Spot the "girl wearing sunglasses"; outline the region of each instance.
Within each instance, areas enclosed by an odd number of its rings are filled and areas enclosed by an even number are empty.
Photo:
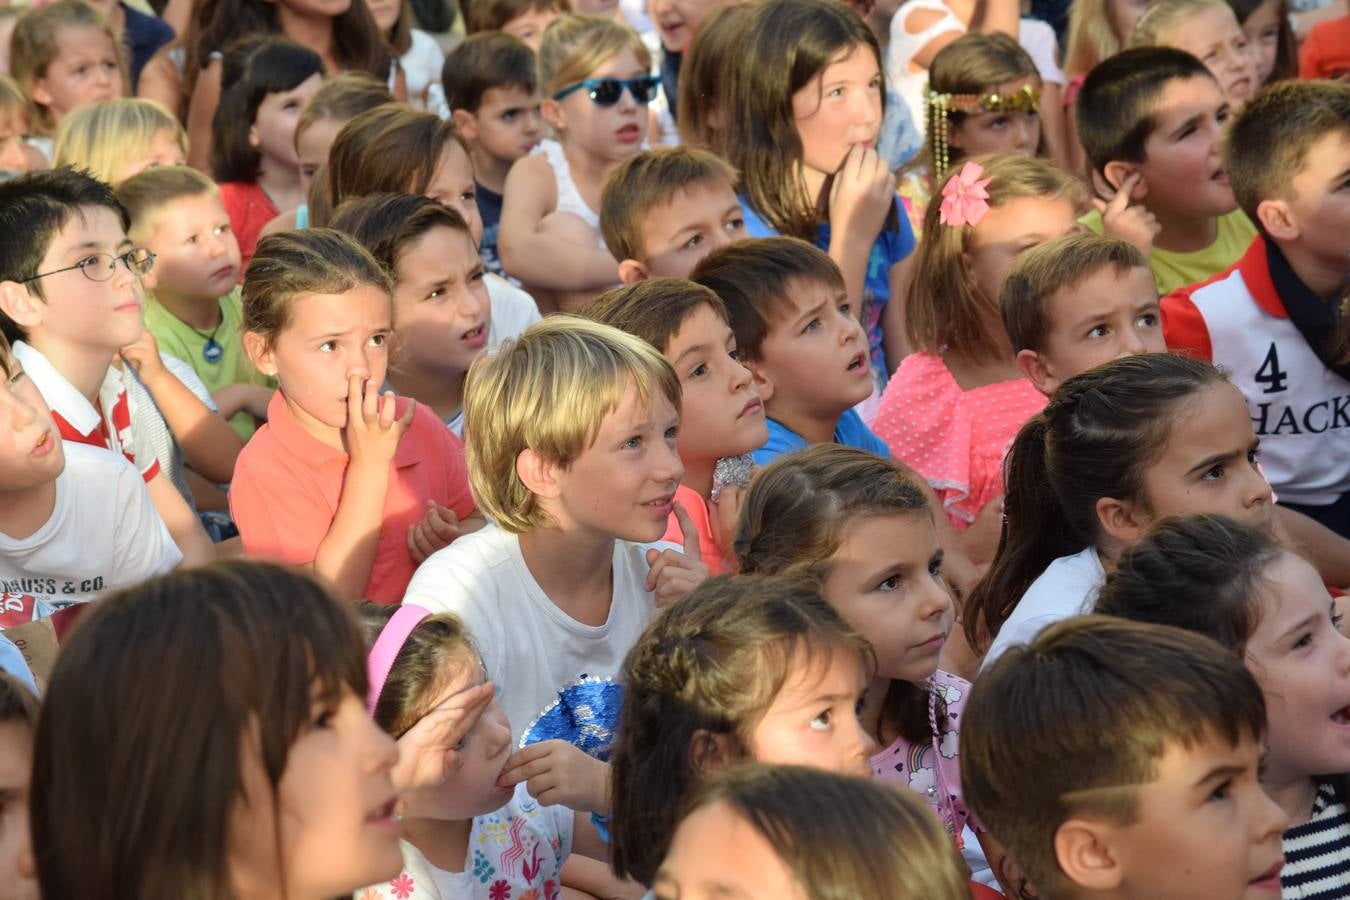
[[[616,262],[606,249],[599,232],[598,212],[603,182],[614,165],[641,152],[652,124],[649,105],[656,95],[660,82],[650,74],[651,57],[635,31],[611,19],[566,14],[549,25],[538,53],[543,115],[553,127],[557,140],[544,140],[531,154],[515,163],[506,181],[499,236],[499,253],[505,271],[525,284],[543,312],[579,309],[619,281]]]

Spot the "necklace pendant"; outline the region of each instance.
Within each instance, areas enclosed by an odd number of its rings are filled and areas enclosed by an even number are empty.
[[[202,355],[205,361],[212,364],[217,363],[223,358],[224,352],[222,345],[216,341],[214,337],[207,340],[202,350]]]

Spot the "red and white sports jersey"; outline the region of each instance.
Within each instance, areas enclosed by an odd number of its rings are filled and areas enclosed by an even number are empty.
[[[1350,383],[1326,367],[1292,322],[1272,280],[1264,237],[1258,237],[1234,266],[1210,280],[1172,292],[1162,299],[1163,328],[1168,347],[1206,359],[1227,370],[1246,400],[1256,434],[1260,439],[1264,473],[1283,501],[1316,506],[1332,504],[1350,487]]]
[[[134,411],[123,379],[131,377],[110,366],[100,387],[97,406],[89,402],[42,353],[24,342],[15,342],[13,353],[48,405],[63,439],[72,442],[92,445],[121,453],[137,468],[147,483],[160,472],[158,459],[148,441],[132,427]]]

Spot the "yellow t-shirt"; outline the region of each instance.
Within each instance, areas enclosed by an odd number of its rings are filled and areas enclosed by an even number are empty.
[[[1258,233],[1243,211],[1238,209],[1217,219],[1218,230],[1216,240],[1206,248],[1191,252],[1174,252],[1155,247],[1150,254],[1148,264],[1155,277],[1160,295],[1165,295],[1176,289],[1206,280],[1227,269],[1240,259]],[[1101,214],[1094,210],[1079,219],[1080,223],[1098,235],[1104,233]]]

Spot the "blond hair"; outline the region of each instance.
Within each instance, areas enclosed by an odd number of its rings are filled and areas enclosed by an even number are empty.
[[[1063,68],[1066,77],[1072,78],[1089,72],[1098,62],[1114,55],[1124,48],[1122,38],[1116,34],[1111,18],[1110,4],[1113,0],[1074,0],[1070,13]]]
[[[96,10],[82,0],[58,0],[49,5],[32,9],[18,19],[11,37],[10,73],[30,98],[37,81],[46,76],[47,68],[58,53],[58,35],[64,29],[90,27],[102,31],[112,43],[119,64],[123,94],[127,93],[127,71],[125,50],[108,21]],[[35,132],[48,135],[55,126],[50,110],[40,103],[33,102]]]
[[[1154,0],[1137,23],[1129,39],[1129,47],[1170,46],[1169,42],[1165,41],[1163,36],[1196,13],[1212,7],[1219,7],[1232,11],[1225,0]]]
[[[219,196],[219,189],[215,182],[197,170],[186,166],[151,167],[116,186],[117,198],[125,207],[131,223],[128,233],[134,240],[143,242],[149,239],[160,217],[160,213],[176,200],[204,195]]]
[[[568,14],[558,17],[546,28],[538,53],[539,83],[544,97],[551,97],[560,90],[590,77],[599,66],[625,49],[631,49],[645,70],[651,67],[650,53],[637,33],[631,28],[612,19],[597,16]]]
[[[645,151],[618,164],[607,177],[603,188],[599,216],[601,232],[612,255],[619,261],[627,259],[646,260],[648,252],[643,240],[643,227],[649,213],[655,208],[671,202],[673,195],[694,185],[721,181],[732,191],[736,182],[736,171],[721,158],[704,150],[677,146]]]
[[[17,109],[27,118],[31,118],[32,112],[31,102],[19,84],[12,78],[7,75],[0,74],[0,110],[8,110]]]
[[[554,465],[569,466],[593,442],[604,417],[622,404],[631,385],[644,406],[659,392],[678,409],[682,395],[674,370],[652,345],[619,329],[578,316],[557,314],[535,324],[514,340],[505,342],[498,351],[482,355],[470,366],[465,385],[464,420],[470,483],[479,508],[506,531],[520,534],[552,523],[516,472],[517,457],[527,448]]]
[[[1027,349],[1043,351],[1046,336],[1053,327],[1048,307],[1050,298],[1060,291],[1072,291],[1086,279],[1105,267],[1122,276],[1132,268],[1147,268],[1147,261],[1136,248],[1123,240],[1095,234],[1074,234],[1053,240],[1028,250],[1015,260],[1004,281],[999,300],[1003,321],[1014,353]]]
[[[982,297],[972,280],[967,262],[974,226],[951,226],[940,224],[940,196],[943,185],[935,185],[934,201],[928,205],[921,242],[917,251],[914,276],[906,300],[906,335],[915,348],[932,351],[947,345],[973,355],[995,356],[1005,352],[998,335],[990,333],[989,322],[999,320],[998,297]],[[971,161],[983,165],[991,208],[1022,198],[1067,199],[1078,208],[1085,197],[1081,183],[1050,161],[1034,157],[995,155],[978,157]],[[948,179],[961,177],[958,169]]]
[[[83,169],[100,180],[116,185],[122,170],[128,163],[143,157],[149,152],[156,135],[167,130],[186,158],[188,147],[188,138],[182,126],[170,112],[157,102],[139,98],[117,98],[80,108],[70,113],[60,124],[54,146],[53,166],[69,165]]]

